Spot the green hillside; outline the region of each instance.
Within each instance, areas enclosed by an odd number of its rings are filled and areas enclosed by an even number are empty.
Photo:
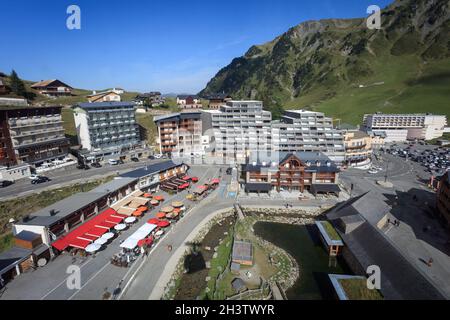
[[[251,47],[244,56],[235,59],[215,76],[199,94],[206,95],[224,91],[236,98],[263,100],[267,109],[274,111],[280,108],[302,108],[318,110],[339,118],[344,122],[355,124],[362,122],[362,114],[379,111],[391,113],[400,112],[430,112],[450,115],[449,105],[450,95],[450,6],[447,0],[428,1],[410,0],[397,0],[382,11],[382,30],[368,30],[365,19],[327,20],[309,21],[292,28],[272,41],[265,44]]]

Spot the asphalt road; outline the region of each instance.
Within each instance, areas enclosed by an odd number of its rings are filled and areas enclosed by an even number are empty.
[[[31,194],[45,190],[57,188],[80,182],[87,182],[111,175],[119,173],[121,174],[134,169],[142,167],[148,164],[153,164],[167,160],[143,160],[139,162],[129,162],[119,165],[114,166],[106,164],[100,168],[96,168],[92,167],[88,170],[82,170],[78,169],[74,166],[53,170],[41,175],[49,177],[52,181],[36,185],[31,185],[31,180],[27,178],[19,180],[14,184],[5,188],[0,188],[0,200],[4,200]]]
[[[78,299],[101,299],[103,294],[106,290],[111,292],[118,287],[120,283],[125,284],[134,276],[139,266],[144,262],[146,267],[152,270],[151,281],[157,281],[171,255],[165,248],[166,243],[172,244],[174,253],[178,245],[182,245],[186,235],[194,229],[202,217],[211,213],[212,208],[209,204],[219,198],[227,199],[227,193],[223,192],[227,182],[222,182],[218,189],[193,207],[189,214],[171,228],[176,227],[174,232],[169,230],[159,243],[154,247],[147,259],[139,259],[129,268],[121,268],[111,264],[110,259],[114,254],[120,251],[119,242],[125,239],[150,218],[155,216],[157,209],[148,214],[114,240],[102,251],[93,256],[85,258],[78,257],[76,261],[72,261],[72,257],[66,254],[60,256],[43,268],[24,273],[11,282],[7,284],[7,288],[0,299],[63,300]],[[219,176],[219,167],[199,167],[191,169],[190,174],[197,175],[200,179],[199,184]],[[66,272],[68,266],[73,264],[80,267],[81,289],[68,289],[67,280],[69,276]],[[166,204],[176,200],[182,200],[186,202],[185,198],[187,191],[171,196],[165,193]],[[147,292],[137,296],[141,299],[147,299],[151,292]],[[234,200],[228,199],[231,204]],[[131,290],[131,295],[135,291]]]

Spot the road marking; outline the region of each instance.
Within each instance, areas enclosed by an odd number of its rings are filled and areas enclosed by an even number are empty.
[[[82,285],[82,287],[69,297],[68,300],[70,300],[76,295],[88,284],[101,272],[108,266],[111,264],[108,262],[97,272]]]

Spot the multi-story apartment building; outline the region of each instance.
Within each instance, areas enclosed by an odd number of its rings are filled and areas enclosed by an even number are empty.
[[[385,142],[399,142],[409,140],[430,140],[441,137],[443,135],[447,122],[446,116],[442,115],[422,114],[385,114],[377,113],[375,114],[365,114],[363,120],[363,131],[370,133],[379,134],[381,133],[385,135]]]
[[[373,152],[372,145],[372,138],[367,133],[357,130],[349,130],[344,133],[345,155],[345,161],[347,165],[357,167],[363,167],[369,165],[371,162],[371,157]]]
[[[154,121],[158,129],[158,141],[161,154],[168,154],[179,157],[195,155],[199,155],[203,153],[202,142],[202,129],[201,112],[183,112],[160,116],[155,116]]]
[[[74,109],[75,124],[77,129],[78,138],[82,149],[89,152],[91,158],[101,159],[105,157],[120,155],[128,151],[141,146],[141,142],[138,124],[135,119],[134,103],[128,102],[101,102],[99,103],[79,103]]]
[[[42,164],[46,162],[64,158],[68,154],[69,146],[69,141],[65,136],[61,114],[62,106],[44,107],[25,107],[13,106],[9,107],[3,106],[0,109],[0,165],[11,166],[26,163],[32,164],[38,167]]]
[[[345,150],[342,132],[333,127],[333,119],[325,116],[324,113],[302,110],[289,110],[284,112],[281,120],[272,122],[272,143],[274,151],[283,152],[322,152],[326,155],[333,161],[337,163],[342,163],[345,159]]]
[[[447,171],[441,178],[440,184],[437,193],[437,208],[440,215],[446,222],[448,227],[449,225],[450,227],[450,171]]]
[[[214,145],[211,149],[211,155],[232,160],[241,163],[245,162],[247,156],[251,153],[259,153],[268,154],[272,151],[271,136],[271,124],[272,116],[270,112],[263,110],[263,103],[260,101],[228,101],[217,110],[204,110],[202,115],[204,122],[204,131],[214,139]]]

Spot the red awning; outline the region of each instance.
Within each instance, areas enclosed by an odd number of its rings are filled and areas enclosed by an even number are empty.
[[[193,177],[190,179],[194,182],[196,182],[200,179],[197,177]]]
[[[111,216],[109,217],[104,221],[112,223],[117,224],[121,223],[124,219],[123,217],[119,217]]]
[[[212,179],[211,183],[214,184],[219,184],[220,183],[220,179],[219,179],[215,178],[217,179]]]
[[[182,180],[187,181],[191,180],[191,177],[186,175],[186,176],[183,177]]]
[[[90,235],[100,237],[104,234],[108,232],[108,229],[96,227],[93,228],[87,232],[85,233],[88,235]]]
[[[96,227],[103,228],[108,230],[112,228],[116,225],[118,224],[116,223],[105,221],[102,222],[95,225]]]
[[[79,239],[78,238],[76,239],[71,239],[69,242],[69,246],[81,249],[85,249],[91,242],[91,241]]]
[[[114,209],[110,208],[100,213],[73,230],[63,237],[53,243],[52,246],[61,251],[65,249],[70,246],[78,248],[85,248],[89,243],[98,238],[105,233],[117,223],[111,221],[106,223],[106,221],[113,216],[120,218],[123,216],[117,213]],[[96,225],[103,226],[101,227],[96,227]]]
[[[92,241],[96,241],[94,240],[98,239],[98,237],[92,236],[85,234],[77,237],[78,239],[82,239]]]
[[[56,248],[57,250],[61,251],[65,250],[68,246],[68,245],[64,239],[60,239],[52,243],[52,246]]]

